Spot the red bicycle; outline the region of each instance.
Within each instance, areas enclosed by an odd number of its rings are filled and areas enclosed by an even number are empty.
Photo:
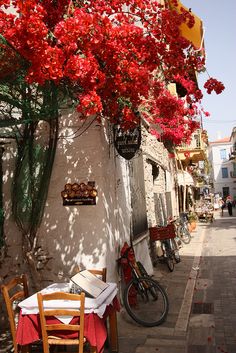
[[[169,308],[169,304],[167,295],[163,287],[157,281],[150,277],[141,263],[135,260],[134,254],[132,246],[130,246],[122,253],[120,258],[117,261],[123,270],[123,272],[128,269],[131,276],[131,280],[127,283],[123,292],[123,303],[126,310],[130,317],[137,323],[143,326],[151,327],[159,325],[165,321]]]

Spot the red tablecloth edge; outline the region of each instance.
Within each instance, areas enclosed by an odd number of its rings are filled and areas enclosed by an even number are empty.
[[[102,319],[97,315],[93,313],[89,314],[85,314],[85,320],[84,335],[88,341],[92,346],[96,346],[99,353],[103,353],[103,347],[106,340],[107,334],[105,323],[107,317],[108,317],[112,310],[120,311],[120,305],[119,301],[116,296],[113,300],[112,304],[108,305],[105,311],[104,315]],[[21,311],[20,313],[16,335],[16,340],[19,345],[26,345],[31,344],[40,340],[41,338],[41,334],[39,314],[22,315]],[[57,318],[48,318],[51,323],[61,322]],[[75,338],[72,334],[68,337],[68,333],[66,336],[60,335],[62,338]],[[75,321],[79,318],[73,318],[71,322]]]

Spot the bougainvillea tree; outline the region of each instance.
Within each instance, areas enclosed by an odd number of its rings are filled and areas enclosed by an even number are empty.
[[[198,125],[193,122],[197,112],[197,103],[202,97],[202,93],[191,78],[194,71],[201,71],[204,67],[204,59],[180,33],[180,24],[185,21],[189,27],[194,26],[194,18],[189,11],[184,11],[180,14],[160,4],[160,1],[140,0],[113,0],[109,1],[99,0],[16,0],[11,2],[11,12],[4,10],[10,7],[10,1],[1,0],[0,25],[0,33],[10,46],[12,55],[4,56],[6,47],[2,44],[3,59],[0,68],[1,76],[17,69],[16,54],[25,61],[25,71],[24,80],[29,84],[44,86],[51,82],[59,88],[66,87],[73,95],[73,99],[80,116],[86,117],[92,114],[97,114],[98,118],[102,115],[112,122],[122,119],[123,128],[128,128],[136,124],[137,116],[133,113],[139,109],[144,109],[150,122],[161,125],[164,136],[177,144],[186,140]],[[186,98],[187,104],[183,104],[182,100],[168,94],[167,84],[171,82],[177,82],[183,85],[187,94]],[[214,89],[218,94],[224,86],[216,80],[211,78],[205,87],[209,93]],[[171,0],[174,4],[177,0]]]
[[[193,73],[203,70],[205,64],[203,55],[192,46],[190,42],[181,36],[180,26],[183,21],[190,27],[194,25],[194,18],[189,11],[184,10],[179,14],[168,7],[169,1],[129,0],[0,0],[0,127],[18,126],[18,157],[14,195],[19,195],[13,211],[23,232],[26,236],[31,248],[35,243],[35,234],[42,215],[42,208],[45,202],[46,182],[50,176],[57,138],[57,124],[61,103],[65,104],[65,98],[78,112],[78,119],[85,119],[91,115],[108,120],[112,123],[119,123],[123,129],[133,128],[138,124],[140,115],[150,123],[152,133],[161,138],[177,145],[188,141],[193,131],[198,127],[197,116],[202,94],[193,78]],[[47,145],[35,144],[35,136],[41,132],[38,124],[45,120],[50,126]],[[218,94],[224,89],[224,85],[211,77],[205,86],[209,94],[214,91]],[[167,88],[170,83],[175,83],[183,88],[185,94],[184,99],[171,95]],[[28,210],[28,216],[20,214],[22,210]],[[19,192],[28,181],[28,187]]]

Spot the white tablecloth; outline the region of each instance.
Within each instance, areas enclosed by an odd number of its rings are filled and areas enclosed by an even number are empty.
[[[111,304],[118,291],[116,283],[107,283],[110,285],[96,298],[85,298],[85,313],[95,313],[102,318],[105,311],[107,305]],[[22,310],[22,315],[31,314],[36,314],[39,312],[37,298],[37,293],[36,293],[19,303],[19,306]],[[69,308],[73,309],[78,308],[78,302],[75,301],[57,300],[53,301],[45,302],[46,305],[44,307],[45,309],[54,308]],[[63,292],[69,292],[69,283],[56,283],[51,285],[50,285],[41,291],[42,293]],[[68,317],[66,320],[63,316],[63,319],[58,317],[62,322],[66,323],[70,322],[72,317]]]

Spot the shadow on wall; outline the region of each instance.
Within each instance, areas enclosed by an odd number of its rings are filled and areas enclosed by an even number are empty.
[[[40,270],[43,279],[42,288],[50,282],[66,281],[77,268],[98,268],[107,267],[107,281],[117,281],[116,259],[125,240],[129,242],[130,230],[130,200],[128,162],[117,155],[111,142],[112,138],[107,124],[99,124],[94,120],[90,127],[91,119],[83,125],[75,114],[61,120],[60,133],[55,160],[44,214],[41,226],[38,232],[38,244],[44,252],[48,254],[49,260]],[[5,282],[20,273],[28,273],[27,264],[22,255],[22,235],[13,220],[11,209],[11,189],[13,178],[16,153],[16,147],[13,141],[5,151],[3,163],[4,169],[4,193],[5,231],[7,247],[7,254],[0,266],[0,283]],[[86,183],[93,180],[98,193],[96,205],[90,206],[63,206],[61,193],[66,183]],[[4,308],[0,297],[0,320],[5,321]]]
[[[46,281],[56,280],[59,274],[63,279],[71,275],[78,265],[81,268],[108,267],[108,280],[116,277],[116,260],[118,256],[120,247],[129,236],[129,226],[130,222],[128,208],[129,210],[128,169],[126,165],[126,161],[121,158],[115,158],[113,147],[110,143],[109,129],[105,126],[95,122],[86,130],[90,122],[82,126],[80,130],[73,120],[77,117],[67,118],[67,127],[62,126],[58,143],[57,151],[43,221],[39,233],[39,244],[50,253],[51,259],[44,270],[44,277]],[[90,206],[81,205],[77,206],[62,206],[61,192],[66,183],[79,183],[93,181],[98,192],[96,205]],[[62,124],[66,124],[65,119]]]

